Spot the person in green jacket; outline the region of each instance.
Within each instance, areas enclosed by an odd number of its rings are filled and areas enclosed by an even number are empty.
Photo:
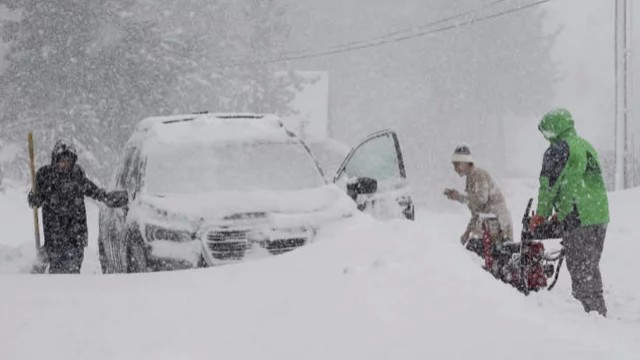
[[[603,286],[599,265],[609,220],[608,198],[597,152],[589,142],[577,135],[571,113],[564,109],[555,109],[545,114],[539,124],[538,129],[551,144],[544,154],[540,180],[537,210],[531,221],[530,226],[532,230],[553,217],[563,226],[563,243],[568,269],[572,282],[572,292],[574,297],[581,302],[586,312],[596,311],[605,317],[607,310],[603,294]]]

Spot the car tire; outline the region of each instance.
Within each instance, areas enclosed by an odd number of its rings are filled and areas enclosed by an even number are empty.
[[[198,261],[197,266],[199,268],[208,268],[209,266],[204,257],[204,255],[200,255],[200,257]]]
[[[405,209],[405,211],[403,212],[406,218],[407,219],[413,221],[415,220],[415,207],[411,204],[409,209]]]
[[[119,239],[114,223],[110,221],[103,221],[101,219],[99,227],[98,241],[99,253],[99,258],[101,269],[103,274],[125,273],[127,269],[127,265],[126,246],[123,241],[124,239]]]
[[[127,233],[127,273],[138,273],[145,272],[149,271],[148,267],[147,258],[144,242],[139,232],[139,231],[131,229]]]

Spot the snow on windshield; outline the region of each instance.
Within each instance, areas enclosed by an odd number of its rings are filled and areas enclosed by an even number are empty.
[[[211,145],[197,144],[189,147],[174,145],[169,145],[154,151],[148,155],[144,184],[144,191],[149,194],[157,195],[170,194],[189,194],[222,191],[242,191],[261,190],[284,191],[318,187],[324,185],[324,181],[313,160],[301,144],[294,142],[253,142],[251,143],[227,143]]]

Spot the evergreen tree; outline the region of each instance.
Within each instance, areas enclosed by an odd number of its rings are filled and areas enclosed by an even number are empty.
[[[79,147],[82,162],[104,180],[111,174],[120,149],[139,120],[147,116],[200,111],[264,111],[286,113],[288,106],[287,99],[291,96],[290,79],[274,76],[274,65],[253,63],[267,47],[273,54],[287,36],[285,9],[278,1],[186,0],[182,1],[114,0],[79,1],[75,0],[0,0],[8,9],[20,11],[21,16],[4,24],[3,39],[10,44],[8,56],[9,65],[0,78],[1,109],[0,122],[13,130],[2,135],[20,142],[27,130],[34,130],[39,143],[40,161],[48,161],[48,152],[57,137],[67,138]],[[246,66],[222,66],[222,62],[230,60],[252,63]]]

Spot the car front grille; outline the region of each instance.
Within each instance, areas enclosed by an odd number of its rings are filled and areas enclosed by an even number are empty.
[[[247,242],[221,242],[217,243],[209,243],[208,248],[211,254],[215,259],[220,260],[241,260],[244,256],[246,249],[248,249],[250,244]]]
[[[212,231],[207,234],[207,240],[211,242],[232,241],[236,240],[237,241],[246,241],[247,237],[248,230],[219,230],[217,231]]]
[[[251,248],[254,243],[258,244],[268,251],[271,255],[278,255],[293,250],[298,247],[302,246],[307,242],[308,238],[294,235],[290,238],[284,238],[256,241],[248,239],[249,230],[226,230],[218,229],[206,232],[206,248],[213,259],[223,261],[237,261],[243,259],[246,251]]]
[[[305,244],[307,239],[305,238],[291,238],[289,239],[280,239],[268,241],[264,245],[269,252],[273,254],[281,254],[292,250]]]

